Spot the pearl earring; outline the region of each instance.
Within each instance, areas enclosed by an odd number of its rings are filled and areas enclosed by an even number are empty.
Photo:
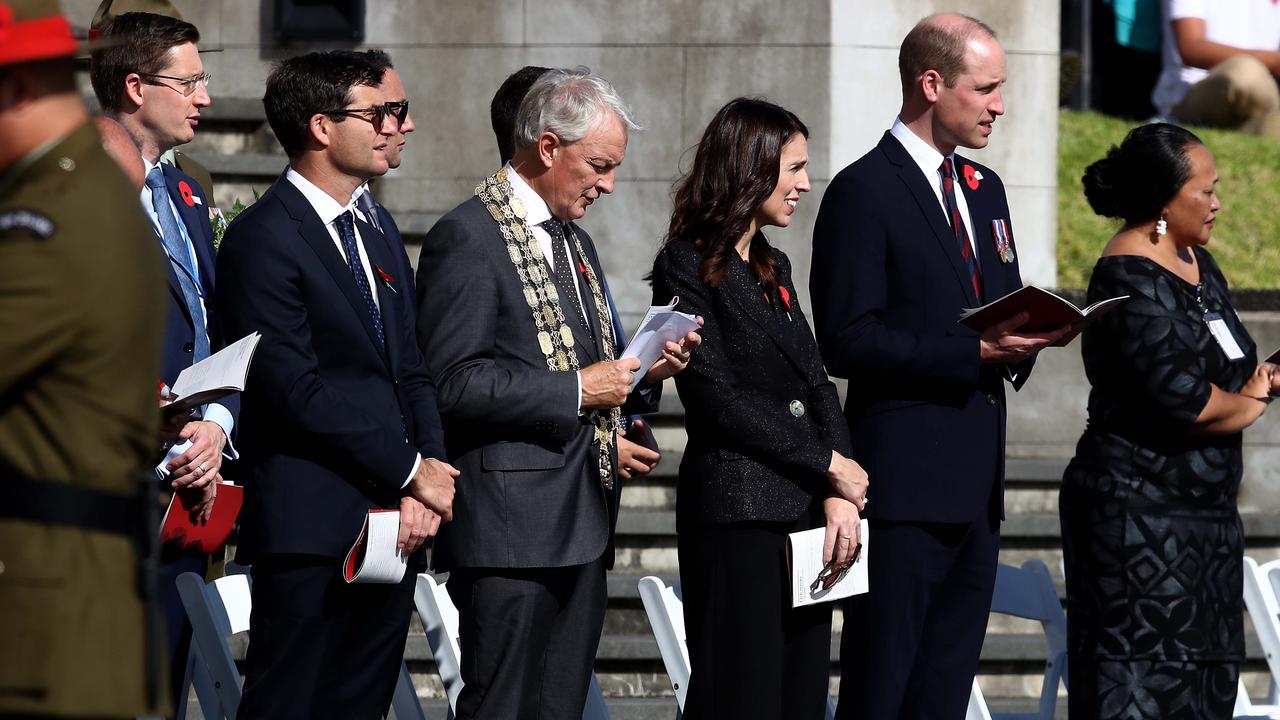
[[[1168,230],[1167,222],[1163,214],[1157,222],[1155,230],[1157,236],[1163,236],[1167,234]]]

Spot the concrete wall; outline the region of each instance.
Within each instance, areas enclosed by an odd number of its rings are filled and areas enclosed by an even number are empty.
[[[633,136],[615,195],[595,205],[583,224],[596,239],[619,306],[634,323],[650,298],[642,280],[669,219],[671,187],[708,120],[723,103],[738,95],[762,95],[795,111],[809,126],[813,193],[803,201],[790,229],[768,234],[792,256],[801,289],[807,286],[811,224],[829,177],[875,144],[895,116],[900,100],[896,69],[897,44],[916,20],[943,7],[927,1],[808,0],[800,3],[729,0],[368,0],[366,45],[387,48],[405,80],[418,129],[410,139],[404,165],[377,185],[377,193],[411,234],[424,232],[436,217],[468,197],[479,179],[496,169],[497,155],[488,120],[488,102],[507,74],[525,64],[552,66],[586,65],[612,80],[633,106],[646,130]],[[999,31],[1009,52],[1008,115],[999,121],[991,148],[979,156],[1000,171],[1009,189],[1025,279],[1040,284],[1054,284],[1055,174],[1058,4],[1053,0],[957,0],[950,7],[985,19]],[[310,48],[279,46],[270,35],[270,0],[174,0],[181,11],[202,30],[204,46],[221,46],[222,52],[204,54],[214,100],[260,98],[270,62]],[[66,0],[62,5],[76,25],[85,26],[99,0]]]

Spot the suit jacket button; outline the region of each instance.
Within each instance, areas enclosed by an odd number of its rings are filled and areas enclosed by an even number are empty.
[[[182,351],[185,353],[192,353],[194,349],[193,343],[187,343],[183,345]]]
[[[997,404],[997,399],[994,394],[986,394],[986,400],[988,405],[993,405],[993,406]]]
[[[798,400],[792,400],[789,405],[790,414],[797,418],[802,417],[805,413],[805,408],[802,402]]]

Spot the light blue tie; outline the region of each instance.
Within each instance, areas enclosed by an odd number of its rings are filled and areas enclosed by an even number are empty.
[[[196,282],[197,276],[186,240],[171,207],[162,169],[158,166],[150,171],[146,178],[146,185],[151,191],[151,200],[160,228],[161,240],[173,266],[185,303],[193,322],[194,340],[193,362],[197,362],[209,356],[210,348],[204,311],[201,302],[201,294]]]

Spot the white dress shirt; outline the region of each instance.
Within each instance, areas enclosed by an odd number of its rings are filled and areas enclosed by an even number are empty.
[[[286,179],[300,191],[323,223],[338,251],[345,261],[350,262],[338,232],[335,221],[342,214],[349,211],[353,212],[357,218],[367,223],[368,219],[356,206],[356,199],[360,193],[361,188],[357,188],[345,205],[342,205],[290,166],[286,172]],[[360,264],[368,282],[375,305],[381,310],[372,269],[359,227],[355,224],[354,231]],[[423,458],[419,453],[402,487],[406,487],[417,472]]]
[[[943,199],[941,166],[945,158],[938,150],[920,138],[899,119],[895,120],[890,132],[903,146],[924,175],[933,191],[949,226],[951,221],[950,214]],[[977,248],[973,226],[964,192],[959,185],[964,180],[957,175],[960,169],[956,165],[954,153],[950,157],[952,161],[953,182],[958,210],[964,223],[975,259],[977,256]]]
[[[202,407],[200,414],[201,419],[213,422],[223,429],[227,442],[224,448],[224,455],[231,459],[238,459],[238,454],[231,441],[234,424],[234,417],[224,405],[217,403],[210,403]],[[181,264],[196,270],[195,281],[199,290],[198,295],[202,313],[207,317],[204,289],[201,285],[198,258],[183,219],[172,199],[171,195],[166,195],[162,200],[168,204],[179,229],[182,233],[188,256]],[[155,469],[158,476],[163,479],[168,476],[167,464],[187,450],[192,444],[190,439],[173,444],[166,452],[165,456]],[[141,205],[150,220],[159,240],[161,234],[159,220],[153,204],[151,189],[143,183],[140,193]],[[145,173],[148,174],[161,164],[149,162],[144,156]],[[193,328],[193,332],[207,334],[207,328]],[[168,250],[161,241],[162,246],[168,257]]]
[[[508,162],[506,169],[513,196],[521,201],[526,211],[526,221],[539,245],[545,260],[554,273],[554,255],[552,251],[552,238],[540,224],[553,218],[548,205],[518,173]],[[577,374],[578,394],[578,411],[582,406],[582,381],[580,370]],[[601,318],[601,331],[612,331],[612,318]],[[578,285],[575,281],[575,292],[578,296],[580,305],[586,313],[587,308]],[[570,247],[567,236],[564,240],[566,257],[573,257],[574,253]]]

